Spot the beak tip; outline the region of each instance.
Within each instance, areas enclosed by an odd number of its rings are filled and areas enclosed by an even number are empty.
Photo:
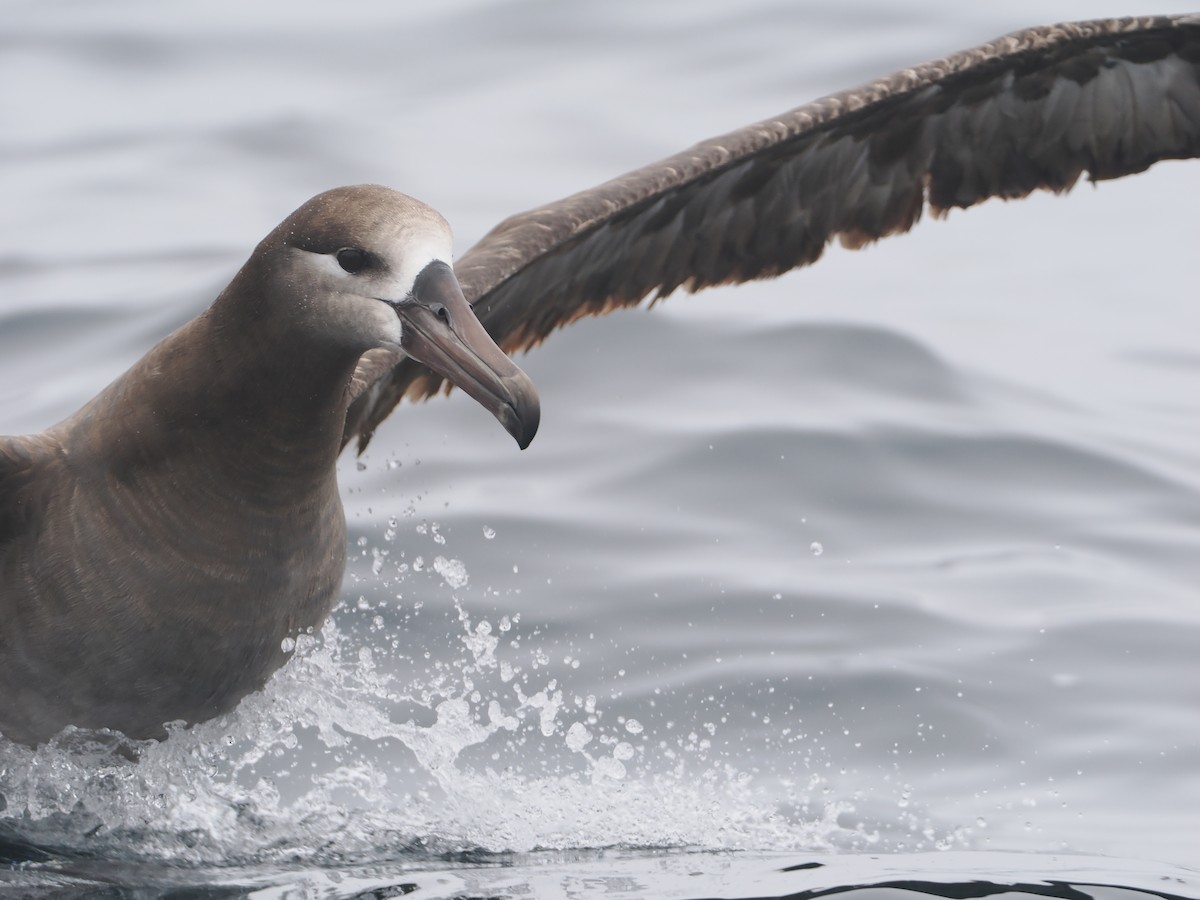
[[[500,419],[505,428],[515,440],[521,450],[525,450],[532,442],[538,430],[540,422],[540,405],[535,398],[531,404],[525,396],[526,402],[520,404],[519,408],[511,405],[505,406]]]
[[[516,441],[520,450],[525,450],[530,446],[536,433],[536,428],[516,436]]]

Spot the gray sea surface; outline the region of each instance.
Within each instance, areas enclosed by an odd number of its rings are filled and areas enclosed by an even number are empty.
[[[888,880],[877,869],[953,872],[964,881],[1030,874],[1200,895],[1200,351],[1198,163],[1175,161],[1129,179],[954,213],[860,252],[834,248],[815,266],[769,282],[707,292],[572,325],[520,360],[543,394],[542,431],[525,453],[462,393],[397,410],[361,457],[340,464],[353,552],[341,608],[264,690],[227,716],[142,747],[137,764],[102,747],[0,745],[0,844],[14,861],[0,877],[15,892],[207,884],[216,896],[397,896],[411,887],[420,896],[740,896],[817,889],[809,881],[757,882],[747,874],[819,858],[845,885]],[[460,253],[504,216],[590,186],[703,139],[865,80],[1038,22],[1187,10],[1177,2],[907,2],[451,0],[439,3],[11,0],[0,5],[0,432],[38,431],[73,411],[169,331],[207,306],[264,234],[311,194],[342,183],[381,182],[430,202],[451,220]]]

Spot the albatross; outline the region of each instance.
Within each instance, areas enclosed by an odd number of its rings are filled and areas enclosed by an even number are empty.
[[[911,228],[927,209],[935,216],[994,197],[1020,198],[1036,190],[1067,191],[1084,175],[1096,182],[1142,171],[1159,161],[1200,156],[1200,15],[1105,20],[1034,27],[800,107],[501,223],[455,263],[446,219],[421,202],[380,186],[337,187],[306,202],[271,231],[208,310],[164,339],[77,413],[39,434],[0,438],[0,735],[29,745],[47,741],[67,727],[117,730],[132,738],[163,738],[168,722],[196,723],[230,710],[286,661],[290,637],[321,625],[338,598],[346,560],[346,529],[334,465],[348,443],[362,450],[397,403],[458,386],[491,412],[524,449],[540,424],[536,390],[507,354],[530,348],[566,323],[686,289],[771,277],[815,261],[833,239],[853,248]]]

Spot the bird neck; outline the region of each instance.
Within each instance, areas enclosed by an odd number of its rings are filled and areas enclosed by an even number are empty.
[[[232,493],[264,506],[295,502],[300,494],[336,492],[336,468],[345,416],[347,390],[356,359],[324,352],[318,347],[284,346],[257,322],[229,320],[216,305],[160,342],[149,353],[75,416],[78,451],[102,450],[104,458],[138,473],[186,465],[209,472],[207,482],[224,484]]]

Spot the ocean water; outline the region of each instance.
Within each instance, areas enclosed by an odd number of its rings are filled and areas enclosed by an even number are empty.
[[[764,896],[861,888],[951,895],[965,883],[1082,885],[1200,897],[1200,312],[1196,305],[1198,164],[1180,161],[1122,181],[961,212],[860,252],[833,250],[817,265],[775,281],[711,291],[571,326],[520,360],[543,394],[542,431],[525,452],[461,393],[396,411],[361,458],[341,461],[353,554],[340,609],[265,689],[227,716],[129,751],[70,738],[35,752],[0,742],[0,893],[234,896]],[[449,217],[462,250],[505,215],[583,188],[702,139],[878,75],[1042,21],[1186,10],[1181,4],[872,2],[448,2],[435,5],[12,0],[0,31],[0,407],[5,434],[39,430],[66,415],[216,295],[264,233],[308,196],[336,184],[379,181],[428,201]]]

